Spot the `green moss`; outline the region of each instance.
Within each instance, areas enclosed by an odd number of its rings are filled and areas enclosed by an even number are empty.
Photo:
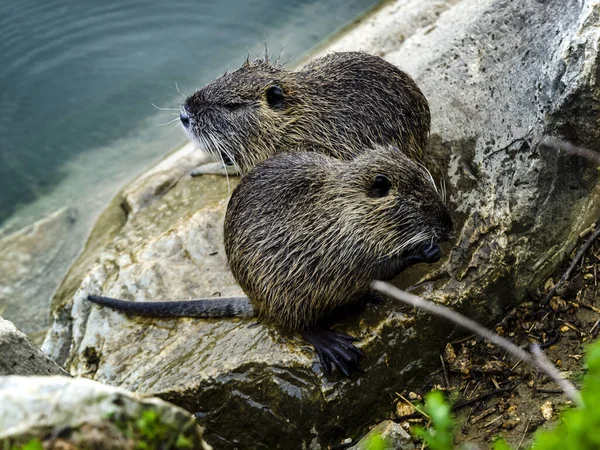
[[[11,444],[6,443],[3,448],[5,449],[16,450],[43,450],[43,446],[41,441],[38,439],[33,439],[22,445],[13,446],[11,445],[10,447],[6,446]]]
[[[126,437],[134,442],[134,449],[139,450],[175,449],[182,450],[194,448],[194,440],[192,436],[184,431],[175,434],[172,426],[163,422],[157,412],[152,409],[147,409],[142,414],[142,416],[136,419],[120,419],[114,414],[109,418],[121,431]]]

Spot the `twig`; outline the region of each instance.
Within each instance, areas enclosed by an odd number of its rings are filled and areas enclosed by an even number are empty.
[[[545,355],[541,349],[536,345],[531,346],[531,351],[535,358],[537,365],[544,373],[548,374],[559,387],[563,390],[565,394],[579,406],[583,406],[581,395],[569,381],[559,375],[555,367]]]
[[[600,314],[600,309],[592,305],[586,304],[587,303],[569,302],[572,304],[576,307],[583,307],[588,309],[599,314]]]
[[[556,330],[551,330],[549,334],[553,333],[546,341],[539,344],[540,348],[544,349],[548,348],[557,343],[560,337],[560,333]]]
[[[331,450],[344,450],[356,445],[357,441],[353,441],[346,443],[334,444],[329,447],[330,449]]]
[[[478,415],[470,419],[469,421],[471,424],[475,424],[479,422],[488,417],[495,412],[497,412],[497,405],[494,405],[494,406],[487,409]]]
[[[470,397],[472,397],[473,396],[480,385],[481,383],[481,381],[477,381],[477,382],[469,396]]]
[[[562,394],[563,392],[562,390],[558,389],[537,389],[537,393],[554,394]]]
[[[522,361],[521,360],[517,361],[514,365],[515,366],[512,366],[510,370],[513,371],[519,366]]]
[[[423,417],[421,413],[415,412],[416,413],[407,414],[400,416],[396,417],[395,421],[396,423],[400,423],[411,419],[422,419]]]
[[[445,385],[448,390],[450,389],[450,384],[446,368],[444,360],[442,355],[440,355],[439,354],[441,363],[443,374]]]
[[[561,378],[560,374],[556,368],[547,360],[541,351],[537,346],[533,346],[532,349],[534,356],[506,339],[480,325],[476,322],[444,306],[426,300],[420,297],[401,290],[389,283],[377,280],[371,283],[372,289],[380,293],[426,311],[444,318],[468,330],[477,334],[491,342],[503,348],[510,353],[517,359],[521,359],[533,367],[541,370],[557,383],[564,391],[567,396],[579,406],[583,406],[581,395],[568,380]]]
[[[403,396],[400,394],[396,392],[396,395],[398,395],[400,399],[401,399],[407,404],[413,407],[416,411],[429,420],[431,420],[430,416],[418,407]]]
[[[531,397],[533,400],[536,396],[537,395],[538,383],[540,379],[541,375],[539,370],[536,370],[535,378],[533,380],[532,390],[531,395]]]
[[[496,395],[514,390],[517,386],[521,384],[521,382],[517,382],[517,383],[510,387],[497,389],[481,395],[475,398],[458,403],[453,406],[452,410],[454,411],[484,400],[486,400]]]
[[[566,272],[563,275],[559,280],[547,294],[542,302],[542,305],[546,305],[554,295],[559,287],[568,279],[578,263],[592,244],[600,234],[600,225],[598,225],[595,230],[578,251]]]
[[[533,415],[531,415],[528,421],[522,436],[517,448],[517,450],[520,450],[521,447],[528,430],[530,425],[533,418]]]
[[[503,417],[503,414],[502,414],[491,421],[485,424],[484,427],[488,427]]]
[[[472,339],[476,336],[474,335],[471,335],[464,337],[450,342],[451,345],[455,345]]]
[[[590,333],[593,337],[594,331],[596,328],[600,323],[600,319],[598,319],[594,324],[590,330]]]
[[[556,320],[565,324],[564,325],[570,329],[579,333],[582,335],[583,335],[587,334],[583,331],[579,329],[569,322],[559,318],[559,319]]]

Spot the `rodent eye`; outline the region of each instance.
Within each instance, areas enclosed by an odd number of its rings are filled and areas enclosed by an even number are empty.
[[[269,105],[273,108],[282,108],[284,105],[284,94],[282,88],[276,85],[272,85],[267,91],[266,94],[266,98]]]
[[[379,198],[387,196],[389,193],[392,185],[390,180],[387,176],[382,174],[377,174],[371,186],[369,197],[375,197]]]
[[[226,103],[228,104],[224,104],[223,107],[230,111],[234,111],[244,106],[244,104],[242,103]]]

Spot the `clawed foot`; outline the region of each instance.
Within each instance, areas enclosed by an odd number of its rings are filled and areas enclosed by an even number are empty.
[[[321,364],[329,376],[333,367],[348,377],[353,370],[360,370],[359,359],[364,355],[362,351],[353,345],[357,338],[328,330],[320,329],[312,329],[302,333],[302,335],[307,341],[313,345],[319,357]]]

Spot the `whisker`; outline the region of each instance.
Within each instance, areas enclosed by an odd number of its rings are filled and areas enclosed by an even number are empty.
[[[446,204],[447,204],[447,189],[446,182],[444,178],[442,178],[440,182],[441,190],[441,198],[443,203]]]
[[[159,110],[172,111],[180,111],[180,109],[178,108],[168,108],[160,107],[151,102],[152,106]]]
[[[171,132],[177,128],[179,128],[179,123],[175,122],[174,122],[171,127],[169,131],[170,132]]]
[[[439,194],[438,188],[431,173],[427,168],[426,166],[418,162],[417,161],[417,165],[419,165],[426,173],[434,188],[437,194],[438,193]]]
[[[185,99],[187,99],[187,96],[182,92],[180,90],[178,86],[177,80],[176,82],[175,80],[175,84],[177,92]]]
[[[173,119],[168,122],[161,124],[158,125],[162,126],[166,126],[170,124],[175,123],[177,121],[179,121],[179,117],[177,117]]]

